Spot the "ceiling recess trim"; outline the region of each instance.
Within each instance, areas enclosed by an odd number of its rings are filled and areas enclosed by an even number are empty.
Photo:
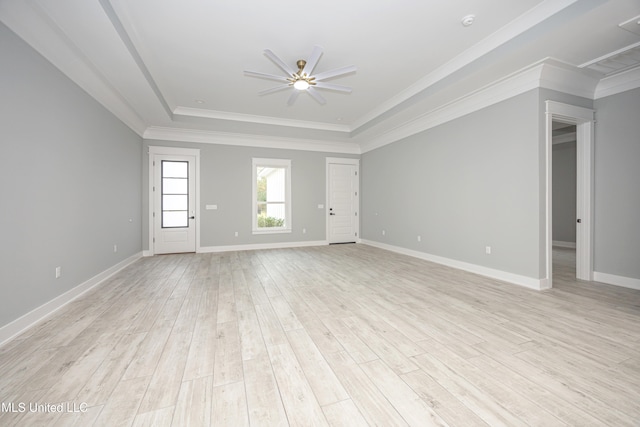
[[[318,122],[303,121],[294,119],[283,119],[266,116],[264,116],[236,113],[179,106],[173,110],[173,116],[180,116],[205,118],[244,122],[264,124],[327,131],[342,132],[346,134],[351,132],[351,126]]]
[[[375,137],[362,140],[360,144],[363,153],[367,152],[398,141],[442,124],[537,88],[545,88],[592,99],[599,80],[590,72],[582,71],[561,61],[551,58],[547,58],[467,95],[419,116]]]
[[[188,142],[241,146],[298,150],[346,154],[362,154],[359,145],[354,142],[340,142],[278,137],[272,137],[261,135],[254,135],[176,128],[151,126],[144,131],[143,139]]]

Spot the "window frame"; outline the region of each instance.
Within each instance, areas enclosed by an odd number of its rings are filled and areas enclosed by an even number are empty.
[[[253,235],[260,234],[292,233],[292,221],[291,208],[292,204],[291,189],[291,159],[258,158],[252,158],[252,231]],[[285,219],[284,226],[280,227],[258,227],[258,198],[257,191],[258,167],[285,168],[285,198],[284,202],[285,208]]]

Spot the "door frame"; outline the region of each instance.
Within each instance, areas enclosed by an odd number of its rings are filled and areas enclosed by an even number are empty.
[[[553,101],[546,100],[546,129],[545,162],[546,170],[545,177],[546,227],[545,231],[546,237],[545,248],[546,276],[542,281],[542,289],[552,288],[553,278],[553,267],[552,252],[553,248],[552,231],[552,146],[553,142],[552,127],[553,121],[576,125],[577,175],[576,218],[581,220],[580,226],[576,225],[576,277],[581,280],[593,281],[593,234],[594,226],[593,222],[594,200],[593,194],[594,188],[594,127],[595,123],[594,110]]]
[[[326,179],[325,218],[326,242],[330,243],[329,215],[330,193],[330,176],[329,172],[330,164],[342,164],[355,166],[357,179],[356,180],[356,198],[355,203],[357,207],[357,212],[358,214],[354,225],[356,236],[355,242],[359,244],[361,240],[360,233],[360,172],[359,170],[360,160],[355,158],[349,158],[327,157],[326,160]]]
[[[160,146],[148,146],[148,241],[148,251],[144,254],[152,257],[155,253],[154,242],[155,233],[154,220],[154,170],[154,160],[157,155],[168,155],[191,156],[195,158],[195,194],[193,195],[196,212],[195,219],[195,249],[196,253],[200,252],[200,204],[200,149]]]

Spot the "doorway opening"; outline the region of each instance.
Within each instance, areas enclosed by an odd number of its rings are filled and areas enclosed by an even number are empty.
[[[576,259],[577,209],[577,146],[576,125],[555,120],[552,123],[552,218],[553,277],[556,280],[574,280],[576,276]]]
[[[545,151],[546,155],[545,198],[546,206],[545,219],[546,228],[545,257],[546,273],[541,284],[542,289],[553,287],[553,258],[554,226],[553,193],[553,144],[554,122],[557,129],[564,129],[561,124],[575,126],[576,158],[576,212],[574,217],[576,226],[575,275],[577,279],[589,281],[593,280],[593,249],[592,245],[593,225],[593,160],[594,138],[594,110],[552,101],[546,101],[546,144]]]

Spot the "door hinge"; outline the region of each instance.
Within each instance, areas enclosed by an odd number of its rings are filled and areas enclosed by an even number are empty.
[[[355,216],[358,216],[358,212],[355,212]]]
[[[153,163],[154,168],[156,164],[154,160]]]
[[[153,218],[155,218],[155,212],[152,213]]]
[[[358,235],[358,233],[356,231],[355,234],[356,238]]]
[[[155,243],[155,236],[153,239],[153,243]]]
[[[356,196],[358,196],[358,192],[356,190],[355,195]]]
[[[356,177],[358,174],[358,172],[357,171],[354,172],[355,174]]]

